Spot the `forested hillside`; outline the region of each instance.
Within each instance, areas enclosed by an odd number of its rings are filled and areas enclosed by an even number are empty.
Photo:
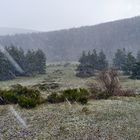
[[[16,46],[19,46],[27,50],[27,49],[38,48],[43,49],[47,56],[48,61],[62,61],[60,60],[69,61],[77,61],[80,56],[81,55],[83,50],[87,51],[88,50],[92,50],[94,49],[99,50],[103,49],[103,50],[107,56],[107,58],[112,58],[114,54],[114,53],[118,48],[123,49],[121,48],[126,48],[126,50],[132,51],[132,49],[135,54],[140,47],[140,17],[136,17],[134,18],[126,19],[117,21],[100,24],[99,25],[83,27],[64,30],[49,32],[25,34],[10,36],[1,36],[0,39],[0,43],[3,45],[10,45],[12,44]]]

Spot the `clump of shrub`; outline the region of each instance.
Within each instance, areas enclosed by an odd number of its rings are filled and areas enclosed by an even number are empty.
[[[28,98],[33,99],[38,103],[39,103],[41,99],[41,95],[39,91],[35,89],[30,89],[26,87],[24,87],[20,85],[16,85],[13,89],[9,90],[14,93],[18,96],[23,96]]]
[[[1,90],[0,93],[0,104],[19,104],[21,107],[26,108],[32,108],[36,106],[41,103],[43,99],[42,98],[40,93],[38,90],[30,89],[26,88],[28,87],[24,87],[20,85],[15,85],[17,86],[13,86],[12,89],[8,90]]]
[[[122,88],[120,84],[119,77],[117,71],[113,69],[109,70],[106,70],[101,72],[98,77],[99,83],[97,84],[90,84],[89,87],[91,94],[90,98],[95,99],[108,99],[109,97],[116,96],[135,96],[135,94],[133,90],[127,90]]]
[[[27,108],[28,109],[36,107],[37,103],[38,102],[34,99],[29,98],[24,96],[19,96],[18,100],[18,104],[23,108]]]
[[[76,102],[80,102],[82,104],[86,104],[87,103],[89,94],[87,90],[85,89],[80,89],[82,88],[78,89],[68,89],[64,91],[63,90],[62,96],[66,99],[72,103],[76,101]]]
[[[7,104],[13,103],[14,104],[18,103],[18,97],[15,95],[17,94],[11,91],[6,91],[4,92],[3,93],[3,101]]]
[[[48,102],[51,103],[59,103],[64,102],[65,99],[64,99],[62,95],[60,95],[57,93],[53,93],[49,95],[47,99]]]
[[[77,102],[81,103],[82,104],[86,104],[88,101],[89,94],[87,90],[85,89],[81,89],[81,88],[79,89],[68,89],[63,91],[59,94],[55,93],[52,93],[52,94],[48,96],[47,101],[51,103],[58,103],[63,102],[67,100],[72,103]]]

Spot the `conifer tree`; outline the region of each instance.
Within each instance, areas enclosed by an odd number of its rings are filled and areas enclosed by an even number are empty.
[[[29,76],[39,74],[45,74],[46,72],[46,57],[42,50],[39,49],[35,51],[33,50],[28,50],[26,54],[25,54],[23,49],[15,47],[16,46],[11,45],[10,47],[5,47],[5,52],[0,52],[0,80],[6,80],[14,78],[18,76]],[[17,64],[23,71],[24,72],[21,72],[16,68]],[[8,58],[6,54],[10,55],[9,56],[9,58]]]
[[[135,63],[132,69],[132,73],[130,77],[130,78],[135,79],[140,79],[140,62],[136,62],[138,63]]]
[[[80,64],[77,69],[77,76],[83,77],[87,77],[92,76],[95,74],[95,70],[102,70],[107,68],[108,64],[107,59],[106,61],[106,57],[103,51],[101,51],[98,55],[97,53],[95,49],[94,49],[92,53],[90,51],[86,54],[84,51],[83,53],[79,60]]]
[[[115,54],[115,58],[113,59],[113,63],[114,67],[118,69],[118,70],[122,70],[123,67],[126,62],[126,53],[125,49],[122,50],[120,49],[119,48]]]
[[[132,73],[132,70],[136,62],[136,59],[135,58],[132,54],[132,52],[128,52],[127,57],[126,55],[126,60],[122,68],[122,69],[124,72],[124,74],[129,75]]]
[[[106,59],[106,56],[102,50],[99,54],[98,59],[97,65],[98,63],[97,69],[99,70],[103,70],[107,68],[108,67],[108,63]]]
[[[46,72],[46,57],[42,50],[38,49],[35,53],[35,61],[36,65],[35,63],[36,66],[35,71],[40,74],[45,74]]]

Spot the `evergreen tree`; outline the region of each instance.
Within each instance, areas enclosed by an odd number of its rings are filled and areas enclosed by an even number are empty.
[[[98,59],[97,65],[98,63],[97,68],[98,70],[102,70],[107,68],[108,67],[108,63],[106,59],[106,56],[102,50],[99,54]]]
[[[118,70],[122,70],[122,68],[123,68],[126,61],[126,54],[125,49],[122,50],[120,49],[119,48],[115,54],[115,58],[113,59],[113,63],[114,67],[118,69]]]
[[[46,57],[42,50],[38,49],[37,51],[30,50],[29,49],[25,55],[24,51],[20,48],[18,48],[12,45],[13,46],[7,47],[5,47],[5,52],[1,52],[0,50],[0,80],[8,80],[16,77],[17,76],[28,76],[36,74],[45,74],[46,70]],[[24,72],[20,72],[18,68],[18,65],[23,71]]]
[[[46,72],[46,57],[42,50],[38,49],[35,53],[35,60],[36,66],[35,71],[40,74],[45,74]]]
[[[136,59],[138,63],[139,61],[140,63],[140,51],[138,51]]]
[[[108,64],[107,59],[106,61],[106,57],[103,51],[101,51],[98,55],[97,53],[95,49],[94,49],[92,53],[90,51],[86,54],[84,51],[83,53],[79,60],[80,64],[77,69],[78,73],[77,72],[77,76],[83,77],[87,77],[92,76],[95,74],[95,70],[102,70],[106,68],[107,68]]]
[[[29,76],[30,75],[36,74],[36,64],[35,59],[36,61],[35,55],[36,57],[35,53],[36,52],[32,50],[28,50],[26,54],[26,72]]]
[[[94,49],[92,54],[91,55],[91,59],[90,57],[91,61],[91,65],[94,66],[95,69],[97,69],[98,65],[98,55],[95,49]]]
[[[125,74],[130,75],[132,72],[132,70],[136,62],[136,60],[134,56],[133,57],[132,52],[129,52],[126,57],[126,60],[123,67],[122,66],[122,70],[123,70]]]
[[[94,66],[91,62],[93,61],[91,61],[92,55],[89,50],[88,54],[86,54],[83,50],[83,53],[79,60],[80,64],[77,69],[78,73],[77,72],[77,76],[84,77],[93,76],[94,74]]]
[[[140,62],[136,62],[138,63],[135,63],[132,69],[132,73],[130,78],[135,79],[140,79]]]
[[[85,64],[86,62],[86,54],[84,50],[82,53],[82,55],[79,60],[79,61],[81,64]]]
[[[26,73],[30,75],[39,74],[45,74],[46,72],[46,57],[42,50],[38,49],[37,51],[32,50],[28,50],[27,54],[26,55],[26,69],[27,67],[26,72]]]
[[[0,80],[4,80],[13,79],[15,77],[14,74],[13,74],[11,69],[12,67],[10,63],[2,52],[0,52]]]
[[[16,62],[24,72],[25,68],[26,70],[25,62],[26,64],[25,59],[25,57],[24,52],[22,48],[18,48],[12,45],[9,47],[5,47],[6,50],[10,55]],[[21,76],[26,74],[22,73],[21,73],[14,67],[11,68],[13,74],[17,75],[15,76]]]

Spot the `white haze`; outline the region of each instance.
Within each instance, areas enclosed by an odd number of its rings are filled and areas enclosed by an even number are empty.
[[[113,20],[126,18],[135,16],[140,15],[140,1],[138,0],[0,0],[0,27],[14,27],[18,28],[31,29],[39,31],[43,31],[56,30],[65,28],[69,28],[88,25],[92,25],[108,21],[112,21]]]

